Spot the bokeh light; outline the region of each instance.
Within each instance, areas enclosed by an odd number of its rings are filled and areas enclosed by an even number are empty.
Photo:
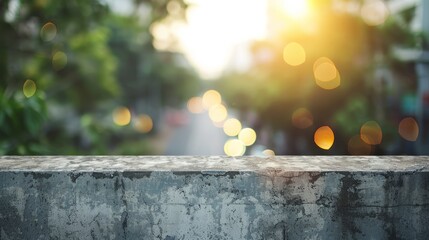
[[[140,114],[134,121],[134,128],[138,131],[142,133],[146,133],[150,132],[153,128],[153,121],[151,117],[149,115],[145,114]]]
[[[334,138],[334,134],[332,130],[329,126],[323,126],[319,128],[318,128],[315,133],[314,136],[314,141],[318,147],[325,150],[329,150],[332,146],[334,142],[335,136]]]
[[[317,79],[316,80],[316,84],[321,88],[327,90],[331,90],[336,88],[340,86],[341,83],[340,76],[338,73],[337,76],[334,80],[328,82],[324,82]]]
[[[361,9],[361,16],[364,22],[369,25],[371,26],[375,26],[383,24],[385,22],[389,15],[389,11],[387,7],[383,1],[379,0],[366,0],[364,4]]]
[[[373,150],[373,146],[366,143],[361,139],[360,135],[355,135],[349,140],[348,145],[348,150],[349,154],[354,155],[367,155],[372,154]]]
[[[363,141],[368,144],[372,145],[376,145],[381,143],[382,141],[382,130],[379,124],[375,121],[369,121],[362,125],[362,126],[360,130],[360,136]]]
[[[229,118],[231,119],[226,120],[223,125],[223,129],[226,135],[231,136],[237,136],[242,128],[241,122],[238,120],[234,118]]]
[[[290,42],[292,43],[287,44],[284,49],[283,52],[283,58],[286,63],[292,66],[296,66],[300,65],[304,63],[306,59],[306,54],[304,49],[300,44],[295,42]]]
[[[264,156],[275,156],[275,152],[273,150],[269,149],[266,149],[262,152]]]
[[[23,92],[24,96],[28,98],[32,97],[35,93],[37,89],[35,82],[33,80],[29,80],[29,79],[25,81],[23,87]]]
[[[246,148],[242,141],[241,141],[237,139],[229,139],[224,145],[224,151],[226,155],[231,156],[241,156],[245,153],[246,149]]]
[[[224,121],[227,117],[227,111],[225,107],[221,104],[218,104],[211,107],[210,107],[209,111],[209,115],[210,119],[214,122],[220,122]]]
[[[322,63],[317,65],[315,68],[314,72],[315,78],[321,81],[325,82],[333,80],[337,75],[337,70],[334,64],[330,62],[324,62]]]
[[[204,110],[202,99],[201,97],[193,97],[189,99],[187,103],[187,107],[189,111],[190,112],[195,114],[203,112]]]
[[[131,114],[128,108],[124,107],[119,107],[115,109],[113,113],[113,120],[116,125],[120,126],[124,126],[129,124],[131,120]]]
[[[302,129],[308,128],[309,127],[313,125],[313,116],[309,110],[305,108],[300,108],[296,110],[295,110],[292,115],[292,124],[296,127]]]
[[[256,139],[256,132],[251,128],[244,128],[239,132],[238,139],[243,142],[245,146],[249,146],[255,143]]]
[[[222,100],[221,96],[219,92],[215,90],[207,90],[203,95],[202,102],[205,109],[208,109],[215,105],[221,104]]]
[[[48,22],[42,27],[40,32],[41,38],[45,41],[52,41],[55,37],[57,33],[57,29],[55,24],[51,22]]]
[[[67,63],[67,56],[64,52],[60,51],[56,51],[58,52],[55,52],[52,58],[52,63],[53,67],[55,70],[59,70],[65,67]]]
[[[321,57],[316,60],[313,66],[313,71],[316,83],[318,86],[326,90],[329,90],[334,89],[340,86],[341,81],[339,72],[334,63],[330,59],[325,57]]]
[[[403,138],[408,141],[416,141],[419,135],[419,128],[418,124],[414,118],[408,117],[403,119],[402,119],[400,123],[398,128],[398,132],[402,138]]]

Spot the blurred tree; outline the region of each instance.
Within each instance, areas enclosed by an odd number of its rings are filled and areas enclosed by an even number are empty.
[[[140,23],[137,16],[116,16],[109,19],[108,25],[113,34],[110,40],[111,47],[120,64],[118,69],[117,76],[123,92],[124,103],[137,109],[140,102],[147,101],[152,105],[159,106],[177,106],[194,94],[198,88],[197,76],[186,60],[181,54],[173,52],[163,52],[156,50],[153,46],[153,37],[148,33],[153,23],[153,19],[147,22]]]
[[[119,104],[127,106],[138,113],[136,102],[141,101],[159,107],[165,104],[178,104],[192,93],[192,85],[196,83],[196,77],[188,67],[183,67],[180,63],[164,58],[165,53],[158,52],[152,45],[153,38],[149,30],[152,24],[168,16],[167,6],[170,1],[135,1],[135,10],[128,16],[121,16],[111,11],[104,1],[93,0],[89,1],[83,0],[60,2],[49,0],[32,0],[28,1],[6,0],[0,2],[0,73],[1,104],[0,115],[1,124],[0,149],[2,154],[79,154],[83,153],[102,154],[109,153],[120,142],[140,136],[129,128],[121,129],[113,124],[111,114],[114,108]],[[35,82],[35,95],[23,97],[23,84],[28,78]],[[143,8],[149,10],[146,17],[138,10]],[[156,100],[149,94],[154,91],[159,93]],[[176,1],[185,8],[184,2]],[[169,53],[173,58],[177,54]],[[144,147],[141,153],[147,152]]]
[[[46,141],[40,139],[40,135],[43,131],[43,125],[46,120],[46,108],[45,99],[43,94],[38,94],[27,100],[22,93],[15,94],[11,96],[7,96],[3,93],[0,93],[0,125],[2,126],[0,129],[0,154],[28,154],[47,153],[49,148],[45,145]]]

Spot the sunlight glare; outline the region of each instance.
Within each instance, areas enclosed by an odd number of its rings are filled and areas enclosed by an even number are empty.
[[[288,16],[294,19],[301,19],[307,16],[309,12],[309,9],[308,0],[282,0],[284,1],[283,6]]]
[[[191,5],[187,8],[186,15],[186,23],[172,29],[177,34],[180,46],[184,51],[192,65],[194,65],[204,79],[212,79],[219,76],[225,68],[231,68],[231,64],[232,58],[237,57],[237,67],[247,67],[247,59],[244,55],[248,52],[240,49],[244,48],[253,41],[265,38],[267,34],[267,2],[264,0],[236,0],[232,1],[224,0],[209,1],[205,0],[193,0]]]

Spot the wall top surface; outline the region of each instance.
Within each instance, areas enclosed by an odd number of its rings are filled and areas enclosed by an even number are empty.
[[[235,157],[237,158],[222,156],[0,156],[0,172],[20,171],[43,172],[49,171],[96,172],[118,172],[137,171],[147,172],[158,171],[191,172],[223,172],[227,171],[254,172],[260,172],[276,170],[290,172],[306,172],[310,171],[315,172],[343,171],[356,172],[384,172],[388,171],[399,172],[429,172],[429,156],[286,156],[264,157]]]

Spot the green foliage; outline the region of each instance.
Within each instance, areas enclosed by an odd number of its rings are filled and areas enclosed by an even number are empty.
[[[368,106],[371,104],[364,98],[358,95],[358,97],[350,99],[344,107],[335,113],[334,117],[334,121],[337,126],[342,130],[342,134],[347,136],[351,136],[359,134],[361,126],[367,121],[371,120],[370,110]]]
[[[0,92],[0,145],[0,154],[40,154],[47,153],[47,148],[44,144],[43,133],[43,126],[45,122],[47,111],[44,94],[42,93],[38,93],[27,99],[22,93],[18,92],[11,96],[7,96]]]
[[[0,123],[0,154],[100,154],[133,152],[134,153],[150,153],[147,137],[136,133],[131,126],[120,128],[113,124],[111,113],[119,103],[129,106],[133,113],[142,113],[136,107],[140,101],[155,107],[180,104],[194,93],[197,80],[196,76],[191,69],[176,61],[179,55],[175,53],[161,53],[152,47],[152,37],[149,31],[152,24],[169,16],[166,8],[169,1],[135,1],[136,9],[141,5],[153,11],[144,19],[135,12],[128,16],[120,16],[111,11],[105,1],[93,0],[80,0],[60,2],[51,0],[41,0],[19,1],[14,13],[8,10],[11,0],[0,1],[0,30],[2,34],[0,41],[0,92],[1,96]],[[37,85],[37,94],[27,99],[22,96],[22,84],[25,79],[32,79]],[[135,151],[122,145],[129,140],[141,142],[144,146]],[[51,33],[46,33],[41,30],[48,23],[55,26]],[[183,7],[187,6],[181,1],[177,1]],[[123,150],[114,151],[117,146]]]
[[[109,34],[107,29],[103,27],[98,27],[90,32],[77,34],[70,38],[69,43],[70,41],[71,60],[69,66],[69,71],[77,72],[80,76],[72,76],[74,75],[69,73],[70,79],[60,79],[63,81],[75,81],[71,86],[72,88],[68,92],[75,95],[74,98],[74,102],[80,106],[84,106],[99,101],[110,99],[110,98],[119,94],[119,89],[115,78],[116,68],[116,61],[107,44]],[[85,95],[85,99],[81,97]]]
[[[152,36],[141,34],[142,30],[146,30],[150,28],[144,24],[139,24],[138,19],[134,16],[117,16],[109,19],[108,25],[112,32],[112,36],[110,39],[110,46],[120,62],[117,77],[124,95],[123,99],[125,103],[131,106],[142,100],[151,101],[157,101],[153,104],[159,105],[176,106],[180,104],[196,93],[198,89],[198,81],[196,73],[188,66],[185,58],[181,54],[170,52],[160,52],[154,49],[152,45]]]

